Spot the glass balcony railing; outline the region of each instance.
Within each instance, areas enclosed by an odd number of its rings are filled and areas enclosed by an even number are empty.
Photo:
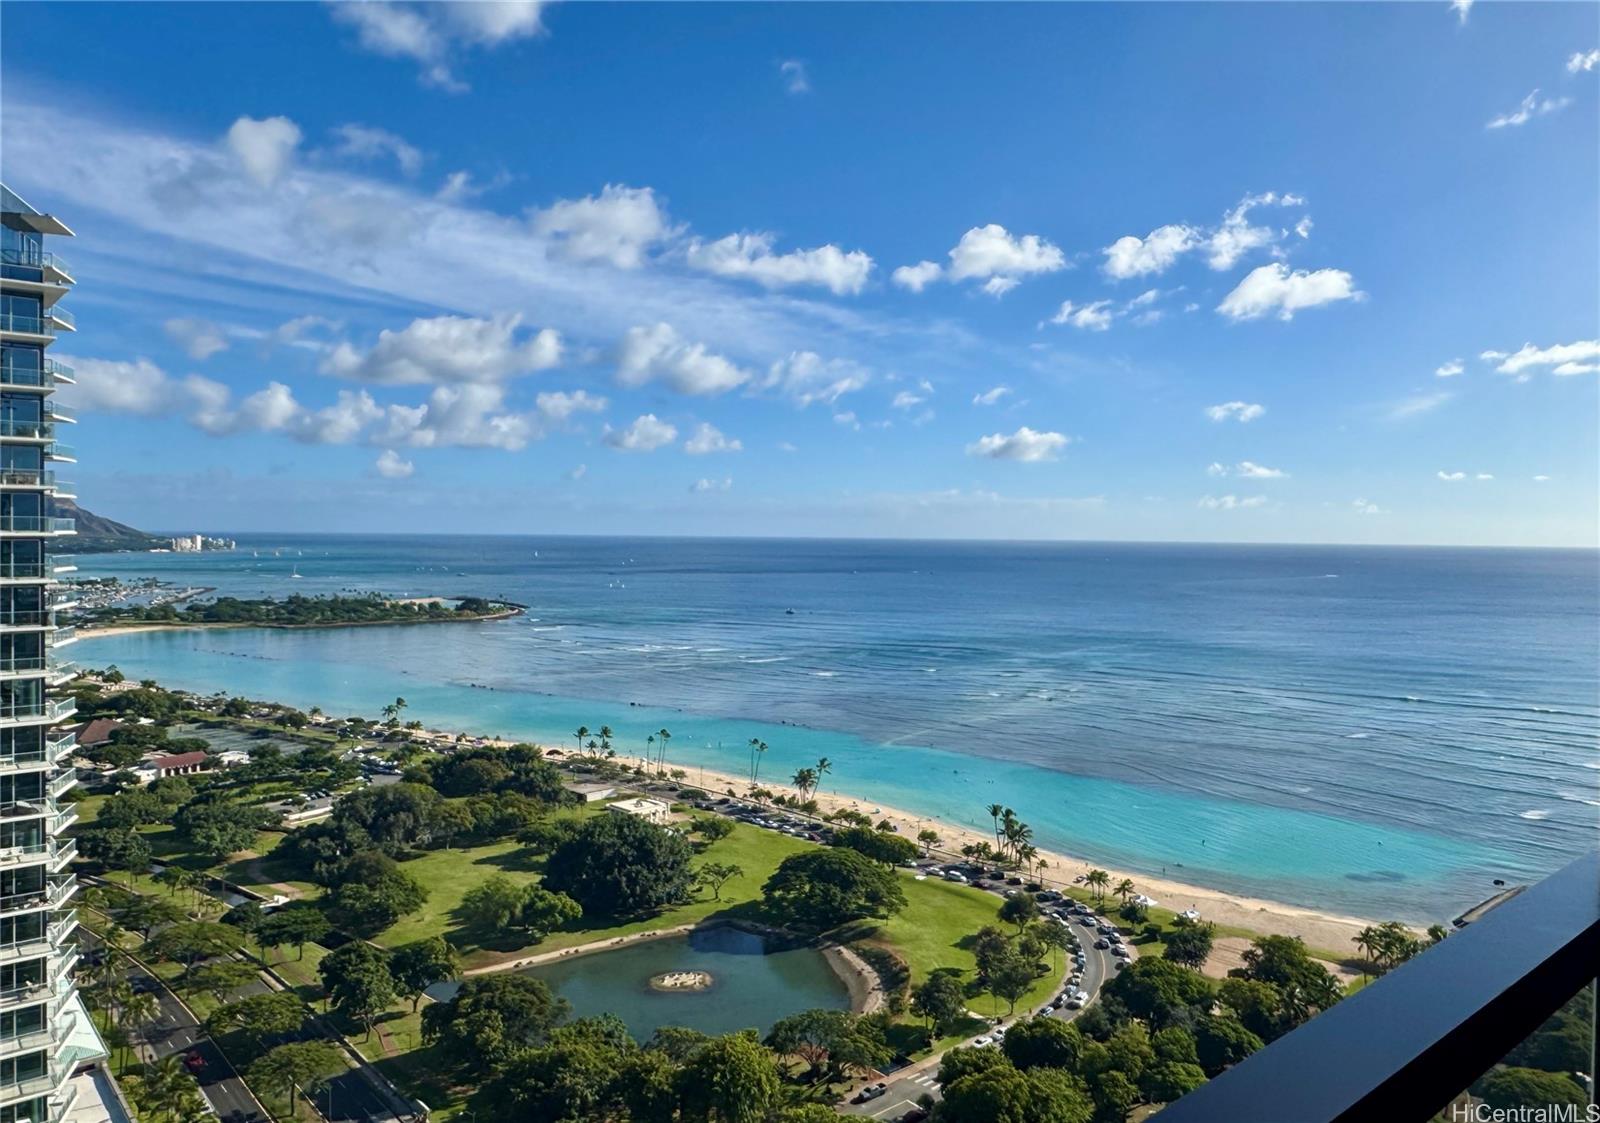
[[[54,435],[54,428],[49,422],[38,420],[26,420],[18,418],[0,418],[0,437],[8,437],[24,439],[50,440]]]
[[[76,461],[76,451],[74,447],[60,442],[54,442],[44,447],[44,455],[49,459]]]
[[[49,358],[39,360],[37,351],[29,351],[27,360],[20,359],[16,352],[8,350],[0,361],[0,384],[16,387],[45,388],[58,381],[72,382],[74,371],[69,365]]]
[[[55,326],[47,319],[22,313],[0,312],[0,331],[34,335],[55,335]]]
[[[46,534],[73,533],[75,529],[75,519],[47,516],[0,514],[0,532],[31,534]]]
[[[56,325],[75,331],[75,318],[72,313],[58,306],[53,306],[45,311],[46,318]]]
[[[53,421],[69,423],[76,423],[76,417],[68,413],[57,403],[47,399],[43,404],[42,414],[45,418]]]
[[[75,713],[75,698],[25,701],[11,701],[0,703],[0,722],[13,724],[46,722],[53,723],[65,719]]]
[[[43,270],[49,269],[66,277],[72,277],[72,272],[65,259],[60,254],[34,249],[8,249],[0,251],[0,265]]]
[[[77,889],[76,878],[70,875],[63,877],[51,877],[46,879],[40,887],[30,890],[24,890],[0,897],[0,914],[56,909],[64,906]]]
[[[56,565],[59,559],[50,555],[46,555],[40,560],[18,560],[12,559],[0,560],[0,580],[50,580],[56,572]]]
[[[0,469],[0,485],[18,487],[56,487],[56,475],[53,471],[37,469],[15,468]]]
[[[75,626],[69,625],[60,625],[47,635],[47,643],[53,646],[61,646],[74,641],[77,637],[77,632]]]

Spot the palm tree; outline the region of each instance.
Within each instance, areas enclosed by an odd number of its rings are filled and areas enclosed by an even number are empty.
[[[1017,862],[1025,870],[1031,870],[1035,858],[1037,854],[1037,850],[1031,843],[1023,842],[1017,844],[1014,851]]]
[[[1112,892],[1122,901],[1125,907],[1128,903],[1129,899],[1134,895],[1135,890],[1135,886],[1131,879],[1123,878],[1118,883]]]
[[[799,792],[802,802],[806,798],[808,791],[814,789],[817,779],[815,770],[811,768],[800,768],[794,775],[791,782]]]
[[[759,782],[759,769],[764,755],[768,750],[767,742],[759,741],[756,748],[755,767],[752,779],[755,782]]]
[[[761,744],[759,739],[753,737],[749,739],[748,744],[750,750],[749,759],[749,778],[751,783],[755,784],[756,750]]]
[[[821,757],[814,767],[816,778],[813,784],[813,792],[820,783],[822,777],[832,771],[832,765],[830,760],[826,757]]]
[[[1368,973],[1367,968],[1370,961],[1374,960],[1378,949],[1381,943],[1381,938],[1378,932],[1374,927],[1369,925],[1361,929],[1353,939],[1356,946],[1363,952],[1362,967],[1363,978],[1367,977]]]
[[[1092,869],[1085,877],[1085,884],[1095,891],[1097,898],[1103,903],[1106,888],[1109,884],[1109,875],[1106,871],[1098,869]]]
[[[1021,859],[1020,847],[1030,846],[1033,833],[1030,827],[1019,819],[1007,809],[1007,817],[1003,823],[1004,844],[1020,863]]]
[[[145,991],[130,994],[123,1005],[122,1016],[123,1024],[133,1032],[143,1036],[143,1030],[161,1014],[160,1004],[155,994]]]
[[[600,748],[604,751],[610,750],[613,733],[612,729],[607,725],[602,725],[599,730],[598,734],[600,741]]]
[[[657,732],[658,743],[660,747],[658,754],[658,773],[664,769],[667,751],[671,738],[671,733],[665,727]]]
[[[998,803],[991,803],[986,809],[991,816],[993,823],[992,827],[995,838],[995,843],[998,847],[1000,839],[1000,832],[999,821],[1004,809],[1002,805]]]
[[[575,732],[578,752],[582,752],[584,740],[588,737],[590,731],[586,725],[580,725]]]
[[[654,753],[655,735],[651,734],[646,737],[646,743],[647,751],[644,759],[647,766],[653,761]]]

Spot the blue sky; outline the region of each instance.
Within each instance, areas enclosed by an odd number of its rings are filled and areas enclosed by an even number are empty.
[[[151,529],[845,535],[1595,545],[1600,498],[1600,149],[1600,6],[1439,2],[1401,5],[1052,5],[6,4],[2,171],[15,190],[72,224],[78,332],[56,346],[79,369],[78,488],[85,506]]]

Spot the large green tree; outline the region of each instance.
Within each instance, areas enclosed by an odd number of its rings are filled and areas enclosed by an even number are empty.
[[[677,1076],[682,1120],[686,1123],[762,1123],[778,1104],[780,1083],[774,1058],[752,1035],[731,1034],[711,1040],[687,1061]]]
[[[420,999],[428,987],[439,981],[454,978],[457,966],[457,959],[454,949],[442,937],[433,936],[399,946],[390,954],[389,967],[397,995],[412,1000],[414,1013],[420,1004]]]
[[[331,1005],[344,1016],[365,1026],[369,1033],[376,1016],[393,1004],[397,997],[395,982],[389,964],[390,954],[362,940],[353,940],[326,955],[317,968]]]
[[[895,874],[851,849],[812,849],[787,857],[765,883],[763,891],[768,906],[790,924],[811,929],[830,929],[844,922],[871,917],[885,918],[905,908],[905,898]]]
[[[564,894],[578,902],[586,916],[630,916],[654,911],[688,900],[693,886],[692,847],[681,834],[633,815],[607,813],[587,820],[573,837],[557,844],[547,860],[542,884],[549,890]]]
[[[568,1003],[554,995],[542,980],[507,972],[466,978],[451,1001],[431,1004],[422,1011],[422,1028],[425,1040],[435,1044],[448,1062],[461,1069],[486,1067],[492,1071],[502,1070],[519,1051],[543,1044],[568,1011]]]

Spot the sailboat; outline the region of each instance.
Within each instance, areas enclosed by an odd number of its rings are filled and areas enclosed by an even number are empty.
[[[302,575],[299,574],[297,568],[297,564],[292,567],[291,578],[299,579]]]

